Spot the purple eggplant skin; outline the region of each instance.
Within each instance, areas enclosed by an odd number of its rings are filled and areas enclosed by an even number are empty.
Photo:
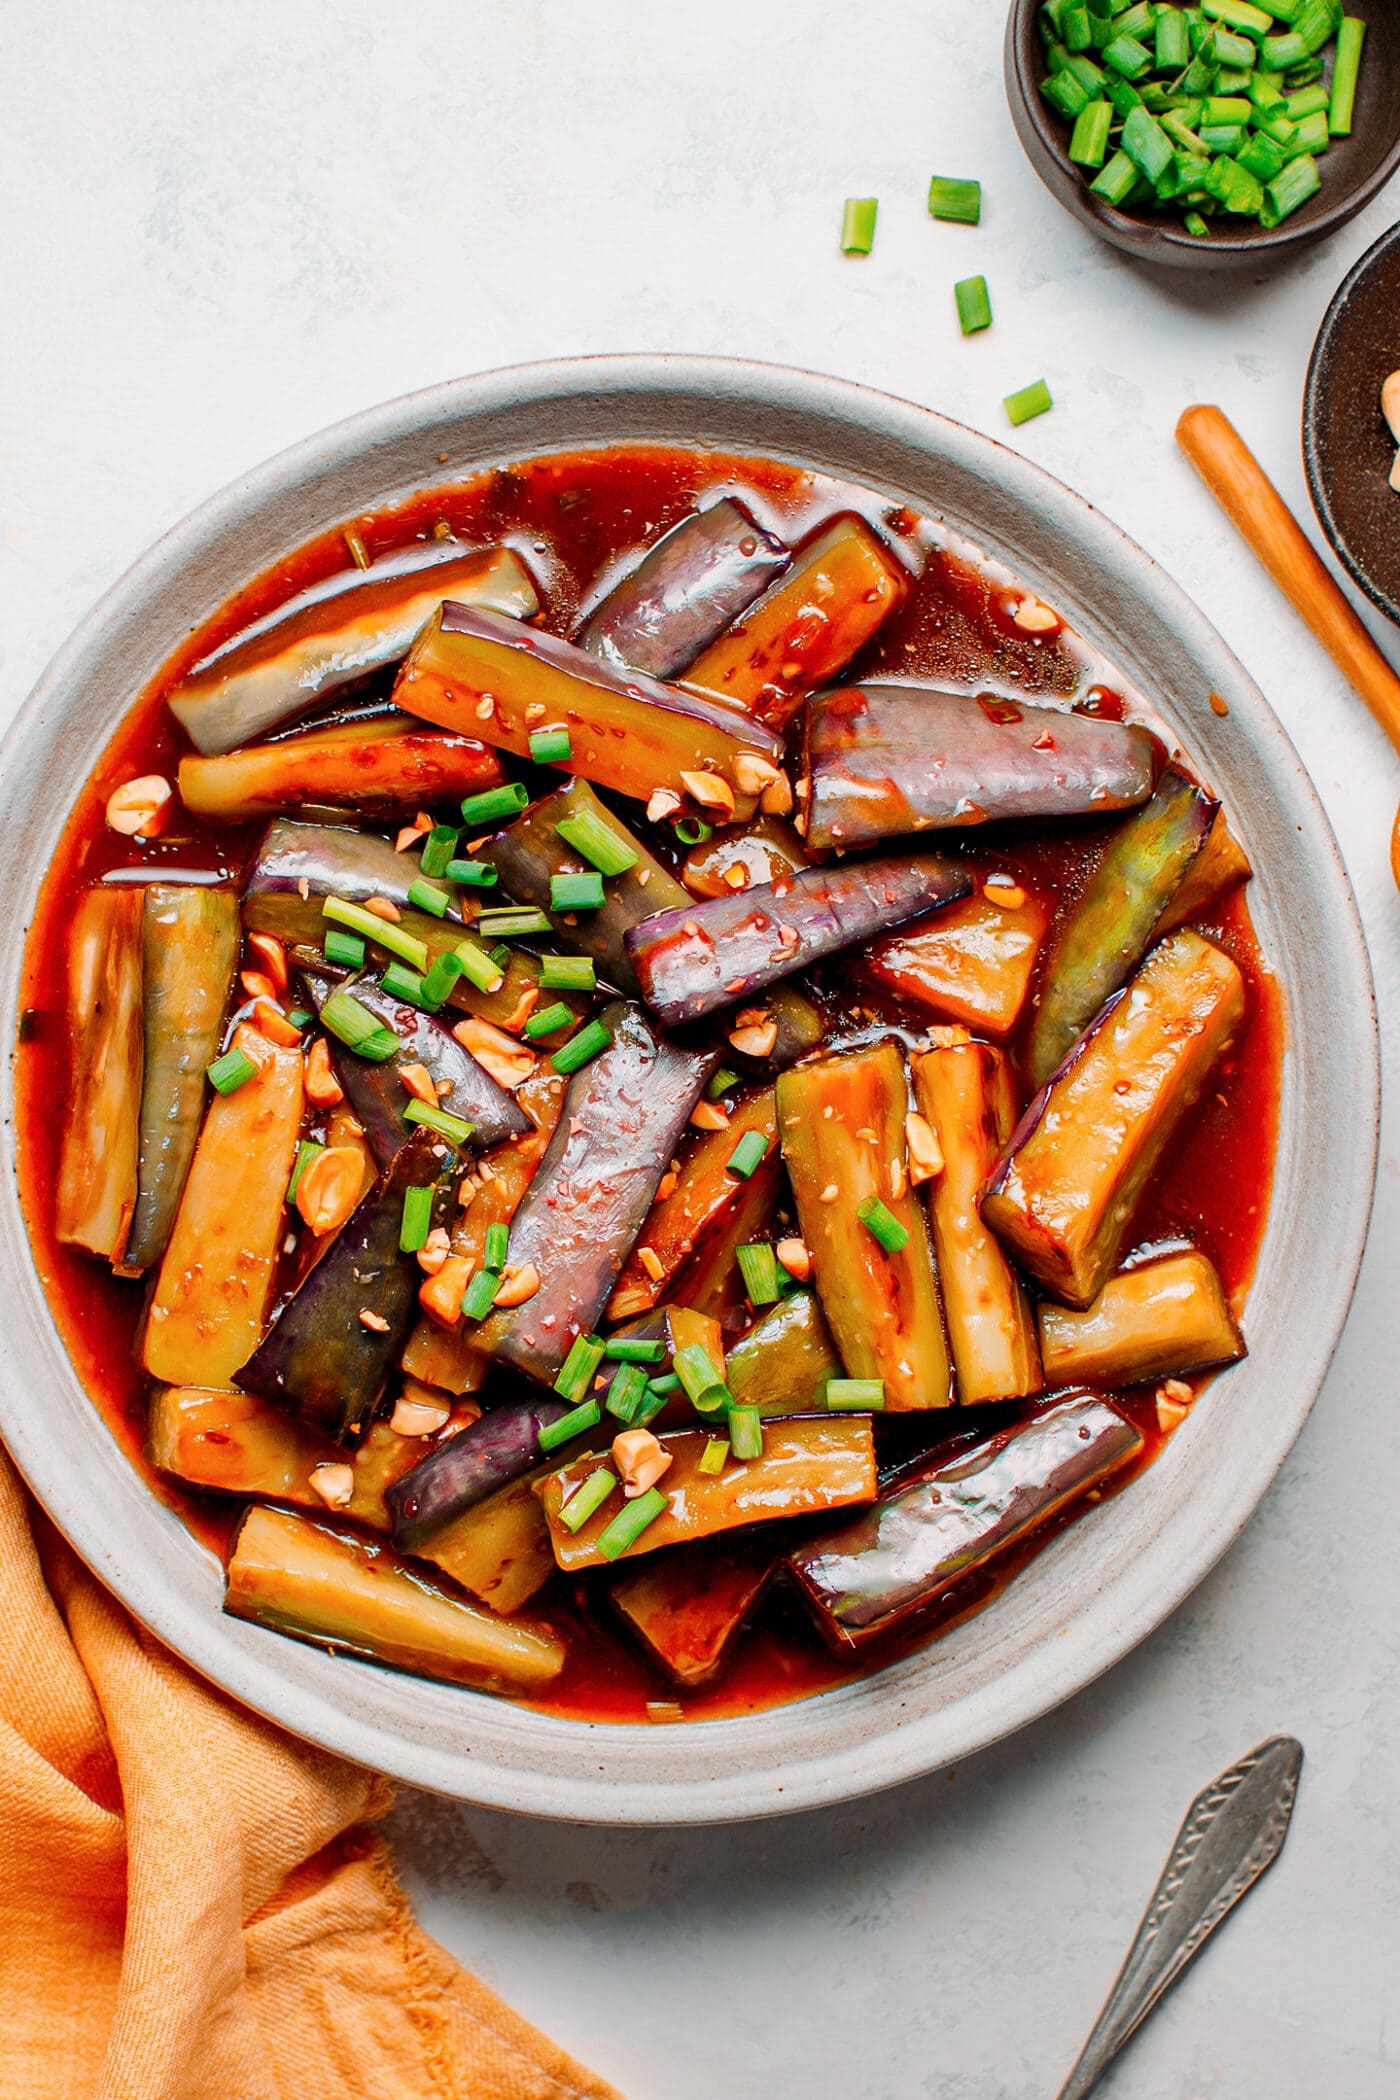
[[[665,1027],[676,1027],[743,1000],[768,984],[967,894],[973,883],[963,864],[936,853],[801,870],[780,882],[659,912],[628,933],[627,944],[647,1002]]]
[[[616,668],[635,670],[666,681],[683,671],[790,566],[791,554],[782,541],[762,528],[735,500],[724,498],[709,508],[686,517],[651,548],[596,607],[576,636],[577,644]]]
[[[599,1015],[613,1041],[571,1078],[556,1131],[510,1225],[509,1261],[516,1266],[533,1263],[541,1278],[539,1290],[521,1306],[492,1313],[472,1337],[476,1348],[546,1384],[552,1383],[575,1337],[595,1328],[702,1090],[719,1065],[719,1053],[668,1042],[657,1033],[643,1008],[618,1000]]]
[[[933,1458],[850,1521],[793,1549],[788,1567],[827,1640],[840,1651],[863,1647],[944,1599],[953,1588],[982,1573],[997,1554],[1017,1544],[1137,1457],[1146,1442],[1141,1432],[1106,1400],[1089,1392],[1063,1397],[968,1450]]]
[[[500,1086],[454,1037],[447,1022],[386,994],[377,976],[369,972],[338,984],[306,970],[301,975],[318,1014],[327,997],[337,989],[354,997],[399,1037],[403,1046],[400,1057],[379,1064],[358,1056],[332,1036],[327,1037],[331,1061],[380,1168],[388,1166],[411,1134],[403,1116],[411,1097],[400,1076],[401,1065],[420,1063],[439,1086],[439,1106],[472,1125],[471,1148],[482,1151],[523,1134],[533,1126],[511,1093]],[[451,1081],[451,1092],[441,1092],[442,1081]]]
[[[399,1248],[405,1190],[415,1186],[433,1186],[432,1226],[447,1226],[455,1202],[456,1154],[441,1136],[420,1127],[399,1151],[277,1317],[252,1357],[235,1375],[235,1383],[341,1443],[352,1444],[368,1424],[401,1351],[416,1309],[420,1270]],[[377,1324],[367,1327],[361,1314],[368,1313]]]
[[[386,1490],[384,1500],[391,1516],[393,1542],[400,1550],[414,1552],[443,1527],[543,1463],[538,1432],[570,1411],[567,1403],[541,1396],[496,1407],[443,1443],[437,1445]]]
[[[428,941],[431,953],[441,946],[443,926],[464,924],[456,903],[450,904],[443,920],[409,906],[406,892],[419,873],[416,855],[397,853],[387,839],[355,828],[275,819],[265,832],[245,884],[242,915],[246,929],[272,933],[294,947],[321,949],[327,927],[322,905],[329,895],[360,904],[379,896],[400,907],[402,929]]]
[[[874,683],[831,691],[808,704],[805,767],[809,784],[807,846],[845,850],[917,831],[973,826],[990,821],[1106,814],[1143,803],[1152,793],[1158,746],[1143,728],[992,696],[969,696],[914,684]]]

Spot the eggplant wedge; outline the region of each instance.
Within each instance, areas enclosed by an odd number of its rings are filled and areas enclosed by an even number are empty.
[[[457,904],[449,904],[444,921],[414,908],[408,902],[408,889],[419,873],[416,857],[397,853],[386,839],[351,828],[274,819],[264,835],[245,885],[242,912],[245,929],[273,934],[294,948],[320,956],[328,924],[324,915],[324,900],[332,896],[361,905],[376,897],[394,905],[400,914],[399,929],[423,941],[433,955],[462,937],[463,919]]]
[[[343,571],[303,592],[235,636],[195,666],[170,699],[171,711],[202,754],[222,753],[261,737],[346,685],[401,658],[446,595],[525,620],[540,610],[533,581],[515,554],[507,548],[469,551],[452,542],[419,542],[363,568]]]
[[[576,1336],[595,1327],[703,1087],[716,1069],[717,1053],[671,1045],[658,1036],[640,1008],[619,1000],[599,1015],[611,1038],[609,1045],[571,1077],[558,1129],[511,1223],[510,1261],[520,1267],[533,1263],[541,1278],[540,1289],[518,1308],[491,1313],[473,1338],[478,1349],[546,1384],[552,1382]]]
[[[540,1467],[544,1460],[538,1433],[569,1412],[565,1402],[538,1397],[497,1407],[428,1452],[389,1489],[386,1499],[391,1516],[395,1546],[406,1551],[417,1551],[440,1530],[517,1479]]]
[[[864,961],[872,976],[886,989],[949,1020],[1005,1041],[1020,1023],[1049,919],[1049,908],[1041,897],[1023,889],[1021,902],[1012,906],[976,892],[940,910],[927,924],[916,923],[872,945]]]
[[[648,550],[636,567],[622,578],[592,612],[576,637],[579,646],[618,669],[631,669],[665,681],[683,671],[790,566],[790,551],[731,498],[722,498],[707,509],[684,518]]]
[[[1039,1310],[1041,1344],[1047,1379],[1053,1383],[1091,1383],[1117,1387],[1230,1362],[1245,1356],[1245,1344],[1230,1311],[1217,1272],[1207,1256],[1195,1249],[1168,1254],[1112,1276],[1092,1304],[1082,1311],[1044,1303]]]
[[[134,1216],[122,1260],[123,1271],[141,1273],[159,1259],[167,1243],[197,1140],[206,1090],[206,1070],[218,1052],[239,945],[238,901],[232,889],[154,885],[144,891],[143,944],[144,980],[144,1073],[141,1102],[139,1187]]]
[[[775,1573],[778,1557],[755,1543],[719,1541],[651,1560],[614,1583],[609,1600],[649,1657],[679,1686],[697,1690],[716,1678],[743,1626],[752,1615]]]
[[[432,1226],[446,1225],[454,1203],[456,1159],[444,1140],[421,1126],[400,1150],[275,1319],[263,1341],[234,1370],[235,1382],[339,1443],[352,1442],[367,1425],[402,1348],[412,1317],[420,1271],[399,1247],[405,1192],[413,1187],[432,1187]]]
[[[300,1048],[275,1045],[250,1026],[238,1026],[232,1042],[256,1067],[255,1075],[230,1094],[215,1096],[207,1111],[147,1311],[141,1351],[142,1365],[153,1378],[172,1385],[228,1385],[257,1343],[287,1227],[285,1200],[301,1128],[303,1108],[303,1062]]]
[[[771,1422],[765,1426],[763,1455],[743,1464],[728,1458],[719,1473],[703,1473],[698,1465],[711,1436],[704,1430],[683,1430],[660,1439],[673,1460],[660,1485],[668,1505],[619,1558],[638,1558],[662,1547],[701,1539],[753,1524],[814,1514],[871,1501],[877,1489],[873,1437],[868,1416]],[[536,1486],[549,1526],[556,1562],[567,1574],[605,1563],[596,1541],[625,1503],[619,1487],[576,1532],[560,1521],[560,1511],[571,1495],[603,1462],[595,1455],[584,1455],[539,1480]]]
[[[1105,1400],[1087,1393],[1056,1401],[1022,1424],[928,1464],[856,1518],[793,1549],[787,1565],[823,1633],[837,1650],[861,1649],[942,1601],[952,1601],[1008,1549],[1016,1546],[1135,1459],[1144,1446],[1142,1433]]]
[[[178,771],[179,796],[188,812],[218,822],[255,821],[281,811],[349,811],[366,820],[387,820],[428,805],[455,800],[498,784],[502,776],[496,753],[478,740],[428,731],[408,717],[392,714],[360,722],[354,720],[232,753],[181,758]]]
[[[498,1615],[517,1612],[557,1572],[547,1525],[533,1486],[534,1475],[516,1480],[448,1525],[418,1549],[418,1557],[429,1560]]]
[[[68,938],[67,1007],[70,1038],[70,1098],[63,1106],[63,1138],[55,1199],[55,1229],[58,1240],[115,1261],[121,1256],[138,1198],[139,1136],[143,1081],[143,904],[141,890],[98,886],[84,892],[74,914]]]
[[[906,595],[909,581],[903,566],[863,520],[849,515],[837,520],[797,554],[791,570],[690,666],[684,682],[740,705],[775,727],[784,728],[808,694],[835,679]]]
[[[967,893],[971,879],[964,865],[938,854],[921,854],[828,868],[808,868],[772,885],[659,912],[628,933],[627,944],[646,999],[665,1027],[677,1027],[733,1004],[781,978]]]
[[[717,771],[734,786],[734,760],[749,752],[781,769],[784,755],[782,741],[737,707],[630,672],[617,672],[573,644],[499,616],[447,602],[425,630],[405,662],[394,689],[394,705],[414,715],[475,736],[526,758],[532,728],[567,727],[572,753],[561,769],[644,803],[658,786],[685,792],[684,771]]]
[[[690,851],[680,872],[685,892],[694,897],[717,898],[755,887],[769,885],[811,864],[796,831],[777,816],[760,815],[743,826],[726,827]],[[652,910],[682,900],[670,897],[653,903]]]
[[[952,693],[914,684],[872,683],[822,694],[808,708],[806,733],[807,843],[812,849],[849,849],[917,831],[1111,812],[1143,803],[1152,792],[1157,748],[1148,732],[1140,727],[1006,699]]]
[[[1158,943],[1123,992],[1116,995],[1025,1114],[982,1199],[982,1216],[1030,1275],[1067,1303],[1084,1309],[1095,1299],[1114,1267],[1140,1194],[1180,1119],[1195,1102],[1217,1061],[1238,1033],[1246,1010],[1242,973],[1230,957],[1187,928]]]
[[[740,1104],[724,1129],[701,1134],[684,1155],[670,1192],[653,1206],[628,1257],[608,1305],[608,1317],[614,1321],[630,1319],[660,1303],[699,1242],[737,1205],[747,1180],[727,1167],[741,1138],[754,1131],[763,1137],[771,1153],[777,1142],[776,1099],[771,1087]]]
[[[684,1304],[719,1322],[727,1334],[738,1333],[750,1323],[751,1314],[737,1260],[737,1249],[744,1244],[773,1237],[781,1198],[786,1191],[782,1158],[771,1153],[747,1182],[735,1205],[723,1216],[682,1270],[674,1293]]]
[[[1034,1316],[1026,1292],[978,1210],[978,1198],[1016,1124],[1015,1089],[1009,1062],[1001,1050],[969,1041],[936,1048],[915,1059],[912,1071],[918,1108],[931,1127],[944,1163],[928,1183],[928,1208],[959,1401],[965,1406],[1022,1397],[1040,1389],[1042,1379]]]
[[[903,1061],[896,1044],[888,1042],[798,1067],[780,1077],[777,1090],[779,1130],[803,1238],[811,1254],[815,1286],[835,1344],[850,1377],[883,1380],[885,1408],[890,1411],[941,1408],[953,1403],[952,1379],[925,1216],[908,1183],[905,1126],[909,1104]],[[905,1239],[890,1252],[858,1213],[875,1198]]]
[[[1217,812],[1205,844],[1159,922],[1156,931],[1163,935],[1214,908],[1225,893],[1251,879],[1253,871],[1247,855],[1233,834],[1222,809]]]
[[[567,1654],[553,1629],[485,1612],[421,1570],[405,1562],[387,1545],[325,1521],[315,1522],[296,1512],[252,1504],[241,1523],[228,1563],[224,1611],[270,1630],[417,1675],[485,1689],[521,1691],[547,1684],[561,1672]]]
[[[1150,801],[1130,816],[1109,842],[1101,861],[1067,919],[1061,925],[1050,952],[1024,1058],[1031,1088],[1041,1087],[1110,996],[1120,988],[1144,955],[1158,923],[1204,846],[1219,805],[1174,767],[1166,768]]]
[[[755,1407],[762,1416],[824,1412],[827,1381],[843,1376],[841,1363],[815,1293],[798,1289],[778,1301],[728,1352],[724,1378],[736,1404]]]

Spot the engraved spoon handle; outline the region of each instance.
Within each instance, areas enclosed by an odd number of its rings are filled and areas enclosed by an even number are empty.
[[[1302,1746],[1291,1736],[1276,1736],[1261,1743],[1195,1797],[1182,1824],[1152,1898],[1107,2001],[1057,2100],[1085,2100],[1113,2059],[1224,1918],[1279,1855],[1289,1827],[1303,1758]]]

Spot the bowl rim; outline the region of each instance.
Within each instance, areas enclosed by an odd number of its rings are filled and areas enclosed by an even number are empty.
[[[1370,969],[1353,892],[1327,818],[1281,723],[1205,617],[1148,555],[1084,499],[1008,448],[929,409],[841,378],[748,360],[640,353],[528,363],[446,382],[363,411],[289,447],[211,496],[137,559],[61,646],[0,744],[0,864],[24,848],[22,823],[62,824],[72,794],[49,795],[56,815],[33,815],[38,769],[59,747],[86,674],[122,636],[139,636],[143,606],[246,524],[296,517],[295,497],[335,468],[362,472],[410,437],[434,460],[432,432],[472,432],[493,417],[546,417],[551,401],[593,408],[610,397],[636,442],[669,441],[646,425],[684,405],[712,421],[668,440],[805,461],[898,498],[898,468],[988,480],[1010,531],[1017,519],[1119,581],[1155,632],[1175,638],[1236,719],[1221,725],[1268,774],[1271,795],[1332,919],[1321,961],[1336,994],[1332,1047],[1346,1054],[1346,1108],[1362,1137],[1341,1159],[1330,1159],[1323,1302],[1291,1338],[1286,1390],[1272,1394],[1258,1437],[1229,1476],[1176,1493],[1211,1391],[1145,1478],[1176,1497],[1162,1532],[1138,1542],[1112,1576],[1073,1593],[1072,1623],[1005,1661],[993,1628],[991,1679],[942,1705],[938,1681],[955,1667],[947,1641],[926,1649],[917,1699],[902,1664],[781,1709],[661,1728],[563,1720],[482,1695],[429,1685],[281,1640],[210,1609],[215,1577],[205,1550],[143,1483],[107,1430],[72,1447],[54,1426],[60,1397],[92,1413],[40,1288],[16,1189],[12,1061],[5,1060],[1,1106],[7,1169],[0,1194],[0,1256],[11,1272],[11,1349],[0,1385],[0,1430],[31,1489],[80,1556],[145,1626],[227,1694],[318,1746],[411,1783],[487,1807],[600,1824],[654,1825],[748,1820],[858,1797],[957,1762],[1037,1719],[1094,1680],[1154,1630],[1216,1564],[1247,1522],[1305,1422],[1345,1322],[1369,1225],[1379,1119],[1379,1057]],[[0,999],[15,1010],[28,914],[0,927]],[[1034,1564],[1048,1589],[1071,1541],[1130,1500],[1126,1497],[1056,1538]],[[795,418],[804,447],[734,441],[727,428],[776,424]],[[391,1682],[393,1725],[362,1712],[374,1699],[341,1671]],[[519,445],[470,454],[471,470],[533,454]],[[997,551],[999,526],[958,520],[949,521]],[[454,1740],[433,1740],[444,1693],[453,1702]],[[104,745],[130,699],[115,705],[89,733]],[[859,474],[832,464],[843,443],[864,447]],[[55,1389],[52,1409],[26,1404],[39,1375]],[[1281,1114],[1277,1169],[1299,1136]],[[1276,1181],[1265,1245],[1273,1241],[1284,1188]],[[1030,586],[1040,581],[1033,558],[1017,570]],[[533,455],[588,444],[578,434]]]
[[[1400,626],[1400,603],[1375,582],[1343,530],[1332,503],[1318,435],[1321,394],[1332,350],[1356,287],[1384,255],[1400,245],[1400,220],[1380,234],[1350,269],[1330,301],[1311,351],[1304,391],[1301,428],[1304,468],[1313,508],[1331,548],[1358,587],[1393,622]]]

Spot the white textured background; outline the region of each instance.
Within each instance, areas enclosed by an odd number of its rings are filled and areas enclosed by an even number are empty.
[[[5,115],[0,127],[0,707],[7,716],[86,606],[156,534],[240,469],[343,413],[460,372],[569,352],[663,349],[751,354],[869,381],[1004,436],[1001,395],[1044,373],[1058,405],[1016,442],[1124,525],[1192,591],[1264,686],[1313,770],[1360,891],[1388,1030],[1400,1019],[1400,908],[1385,863],[1400,764],[1176,456],[1170,433],[1188,400],[1220,401],[1303,512],[1298,410],[1309,345],[1331,290],[1392,215],[1384,198],[1340,237],[1266,283],[1164,281],[1124,262],[1062,214],[1024,163],[1004,106],[995,0],[707,0],[698,10],[649,0],[340,0],[7,2],[0,15]],[[1400,2094],[1396,1386],[1392,1343],[1400,1211],[1391,1122],[1370,1251],[1352,1323],[1310,1428],[1242,1544],[1159,1636],[1072,1706],[972,1765],[861,1806],[729,1833],[592,1834],[406,1799],[394,1818],[402,1863],[429,1925],[485,1978],[640,2100],[1049,2100],[1108,1984],[1189,1794],[1266,1731],[1296,1731],[1310,1760],[1286,1856],[1134,2045],[1106,2086],[1119,2100],[1375,2100]],[[987,199],[981,230],[934,225],[923,202],[931,172],[980,175]],[[951,281],[980,270],[992,288],[995,330],[965,344],[955,327]],[[846,193],[880,196],[876,254],[844,260],[835,238]]]

